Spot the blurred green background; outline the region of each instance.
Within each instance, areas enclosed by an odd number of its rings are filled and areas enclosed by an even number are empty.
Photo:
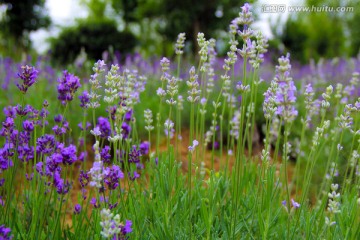
[[[0,56],[10,56],[15,60],[22,60],[24,53],[37,56],[39,50],[34,45],[31,36],[36,31],[43,31],[45,35],[44,42],[50,55],[53,64],[67,65],[73,63],[76,59],[85,54],[88,60],[101,59],[104,51],[117,51],[123,56],[130,53],[139,53],[146,58],[153,56],[174,56],[173,44],[180,32],[186,32],[187,38],[185,53],[191,58],[197,47],[194,41],[198,32],[204,32],[207,38],[212,37],[218,39],[217,46],[217,51],[220,56],[226,54],[228,25],[237,15],[245,1],[233,0],[117,0],[76,0],[82,15],[70,13],[68,18],[75,18],[70,24],[56,23],[50,13],[49,9],[55,1],[49,0],[28,0],[24,1],[0,0]],[[357,0],[342,1],[320,0],[293,1],[289,0],[279,1],[261,1],[251,1],[257,22],[255,28],[264,31],[270,39],[270,52],[278,55],[288,52],[292,52],[292,58],[303,64],[307,63],[312,59],[317,61],[321,58],[346,57],[354,57],[359,53],[360,41],[360,29],[357,25],[360,21],[360,4]],[[265,4],[286,4],[286,9],[290,6],[303,6],[316,7],[319,10],[291,12],[287,9],[283,12],[270,12],[264,9]],[[334,7],[334,11],[326,11],[325,7]],[[63,8],[56,9],[60,15]],[[62,1],[58,1],[56,6],[61,6]],[[336,11],[337,7],[342,7],[341,11]]]

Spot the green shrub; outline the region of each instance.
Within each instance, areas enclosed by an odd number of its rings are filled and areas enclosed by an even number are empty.
[[[80,53],[82,48],[86,51],[88,58],[95,60],[102,58],[102,53],[111,47],[122,54],[131,53],[137,43],[135,36],[130,32],[126,31],[122,32],[118,31],[115,22],[110,20],[92,21],[86,20],[88,21],[80,21],[77,26],[66,28],[60,33],[59,37],[51,40],[52,60],[56,63],[64,64],[73,62]]]

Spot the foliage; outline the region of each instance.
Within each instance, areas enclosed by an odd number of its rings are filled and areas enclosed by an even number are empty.
[[[15,2],[11,0],[1,0],[0,4],[6,6],[5,17],[1,20],[0,24],[0,28],[2,32],[3,36],[10,37],[20,45],[28,49],[30,46],[29,38],[29,34],[31,31],[35,31],[41,28],[49,26],[51,22],[46,10],[44,6],[46,0],[37,0],[17,1]]]
[[[118,32],[115,21],[109,20],[101,20],[91,21],[90,19],[85,21],[79,21],[77,26],[64,29],[60,34],[58,38],[52,39],[51,45],[53,61],[63,64],[73,62],[80,53],[83,48],[90,59],[99,59],[102,57],[102,53],[110,48],[119,51],[123,54],[131,53],[136,44],[136,38],[129,32]],[[65,51],[68,54],[64,54]]]
[[[287,51],[291,51],[294,58],[305,64],[310,59],[314,59],[317,61],[321,58],[333,58],[336,56],[347,56],[348,54],[346,50],[348,44],[345,37],[345,33],[347,30],[345,22],[340,20],[346,17],[347,12],[326,11],[321,9],[321,7],[339,7],[339,3],[334,1],[320,0],[311,1],[309,0],[304,7],[315,8],[315,10],[308,11],[300,11],[296,13],[291,13],[291,16],[287,20],[280,34],[275,32],[276,37],[280,39],[284,45]]]
[[[350,42],[350,47],[349,52],[350,56],[355,56],[359,54],[360,52],[360,30],[359,26],[360,18],[360,10],[358,6],[358,2],[353,0],[352,1],[348,1],[348,2],[347,6],[355,8],[353,12],[348,13],[347,19],[346,21],[348,29],[349,29],[348,38]]]

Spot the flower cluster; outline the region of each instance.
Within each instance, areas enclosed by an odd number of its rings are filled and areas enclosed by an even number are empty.
[[[66,133],[69,129],[69,123],[60,113],[58,116],[57,114],[54,118],[55,123],[57,123],[52,129],[55,135],[60,136],[66,134]]]
[[[277,106],[276,114],[282,117],[285,122],[289,122],[293,121],[298,114],[297,110],[295,108],[294,104],[296,101],[296,97],[295,95],[296,91],[296,87],[290,76],[290,71],[291,67],[290,62],[290,56],[288,53],[287,56],[279,58],[279,66],[276,67],[276,75],[274,80],[276,81],[278,86],[275,99]]]
[[[125,226],[120,220],[120,216],[119,214],[113,215],[115,214],[111,213],[110,209],[102,209],[100,213],[101,219],[101,220],[100,224],[102,228],[101,235],[106,238],[119,239],[124,239],[126,238],[128,234],[132,232],[132,223],[130,220],[126,220]]]
[[[270,86],[264,94],[263,110],[265,118],[268,119],[272,119],[274,115],[277,110],[276,101],[276,93],[278,88],[278,84],[277,82],[273,80],[270,85]]]
[[[88,91],[85,90],[79,97],[80,103],[80,107],[83,108],[88,108],[88,106],[90,102],[90,96],[88,92]]]
[[[68,102],[72,101],[73,99],[74,94],[81,85],[80,83],[80,79],[74,75],[69,73],[65,70],[62,77],[58,79],[58,84],[57,88],[58,92],[58,98],[62,103],[64,105]]]
[[[324,115],[326,110],[327,109],[330,107],[330,102],[329,102],[331,98],[332,92],[333,94],[333,89],[332,85],[330,85],[326,88],[326,92],[322,94],[323,99],[321,103],[322,111]]]
[[[100,96],[98,93],[99,90],[97,89],[101,88],[100,82],[99,80],[100,74],[104,72],[106,64],[105,63],[103,60],[98,60],[94,65],[93,69],[94,73],[91,77],[89,81],[89,82],[91,86],[91,91],[89,96],[90,98],[90,102],[88,103],[87,104],[88,107],[94,109],[99,107],[100,105],[99,100]]]
[[[177,103],[175,95],[176,96],[178,92],[178,79],[174,77],[172,77],[167,79],[168,84],[167,85],[167,93],[170,97],[170,99],[166,100],[166,103],[172,106],[173,105],[175,105]]]
[[[19,77],[22,81],[21,85],[20,83],[18,83],[16,84],[20,91],[25,95],[28,90],[28,88],[32,86],[35,82],[36,83],[39,71],[34,68],[27,65],[21,67],[21,71],[22,72],[18,73],[18,79]]]
[[[332,221],[335,215],[341,212],[340,207],[340,193],[337,192],[339,186],[337,185],[339,184],[331,184],[331,188],[330,186],[331,191],[328,194],[328,196],[329,200],[327,209],[330,215],[330,217],[325,216],[325,224],[329,226],[332,226],[336,224],[336,221]]]
[[[175,130],[174,129],[174,123],[169,119],[167,119],[164,124],[165,130],[164,128],[165,135],[169,137],[171,139],[173,138]]]
[[[329,201],[327,210],[331,213],[335,213],[334,214],[342,212],[340,210],[340,203],[339,201],[340,197],[340,193],[337,193],[338,187],[339,187],[338,184],[331,184],[331,191],[332,192],[328,193]]]
[[[204,36],[204,33],[199,32],[197,36],[197,41],[200,48],[199,53],[200,57],[200,61],[203,63],[207,61],[208,55],[208,51],[209,41],[206,40]],[[200,71],[205,72],[205,68],[201,68]]]
[[[118,88],[119,90],[121,87],[121,78],[119,74],[118,75],[119,70],[119,66],[117,65],[112,65],[110,69],[105,77],[106,81],[105,82],[105,87],[106,85],[105,92],[106,95],[103,100],[109,104],[115,103],[113,102],[119,98]]]
[[[199,143],[197,140],[193,140],[193,142],[192,146],[189,146],[188,148],[189,152],[193,153],[197,145],[198,147]]]
[[[293,209],[297,209],[300,208],[300,204],[293,199],[291,199],[291,203],[292,209],[291,207],[290,213]],[[284,200],[283,199],[282,204],[284,207],[286,211],[288,211],[287,206],[287,202],[288,201]]]
[[[197,80],[198,76],[195,72],[195,67],[191,67],[190,71],[189,72],[190,77],[189,81],[186,82],[190,90],[188,92],[189,95],[187,99],[189,102],[194,103],[198,101],[199,101],[200,97],[200,95],[199,97],[201,91],[199,89],[198,91],[199,85],[199,84]]]
[[[208,50],[209,51],[208,56],[208,62],[204,63],[204,65],[203,65],[207,70],[207,74],[208,78],[206,84],[206,91],[209,95],[212,91],[213,92],[215,76],[215,72],[214,68],[216,57],[217,54],[215,49],[216,45],[216,41],[213,39],[209,39],[209,43]]]
[[[154,126],[152,126],[153,121],[153,117],[152,112],[150,109],[146,109],[145,111],[144,109],[144,115],[146,124],[145,129],[150,132],[151,131],[154,129]]]
[[[320,144],[320,141],[321,139],[324,135],[325,131],[329,128],[330,124],[330,121],[328,120],[323,122],[322,126],[316,128],[312,141],[312,147],[313,149]]]
[[[175,46],[175,53],[178,55],[182,55],[183,53],[184,44],[186,37],[185,38],[185,33],[180,33],[178,36]]]
[[[119,185],[119,180],[125,177],[119,166],[115,165],[110,166],[112,167],[108,167],[103,170],[104,177],[104,181],[107,185],[110,190],[112,190],[116,189]]]
[[[52,185],[56,188],[56,191],[60,194],[65,194],[69,192],[71,184],[68,180],[62,178],[61,175],[63,168],[62,166],[69,166],[74,164],[78,159],[76,146],[72,145],[65,147],[63,143],[56,142],[53,135],[45,135],[37,139],[37,141],[39,144],[37,147],[37,151],[45,156],[45,164],[41,161],[37,162],[35,169],[40,175],[50,177],[52,181]]]
[[[14,237],[11,235],[10,236],[11,230],[11,229],[6,227],[5,225],[0,225],[0,239],[3,240],[10,240]]]
[[[102,182],[104,178],[103,165],[103,161],[102,163],[101,158],[99,150],[99,143],[97,140],[93,147],[95,152],[95,160],[93,164],[93,166],[90,170],[89,173],[92,179],[90,182],[90,186],[98,188],[101,188],[102,186]]]

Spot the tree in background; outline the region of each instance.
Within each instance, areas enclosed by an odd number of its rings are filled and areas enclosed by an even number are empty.
[[[319,60],[321,57],[328,58],[332,58],[338,56],[346,56],[345,25],[343,19],[346,13],[336,12],[335,11],[331,12],[311,11],[312,12],[306,12],[290,13],[292,14],[284,25],[282,33],[278,34],[275,34],[285,46],[285,51],[291,52],[295,59],[303,63],[307,63],[311,59]],[[321,7],[322,6],[334,7],[335,8],[340,6],[339,1],[323,0],[307,0],[305,5],[310,7],[315,6]]]
[[[347,5],[349,7],[353,7],[354,11],[352,12],[346,13],[347,15],[347,25],[349,32],[349,38],[350,42],[349,47],[349,55],[351,56],[355,56],[359,54],[360,50],[360,29],[359,25],[360,21],[360,11],[359,4],[357,0],[350,0]]]
[[[29,35],[31,31],[35,31],[41,28],[47,27],[51,24],[50,18],[46,9],[44,5],[46,0],[28,0],[24,1],[4,0],[0,0],[0,5],[5,6],[6,10],[4,15],[0,22],[0,31],[4,38],[5,35],[7,39],[11,38],[11,39],[15,44],[14,48],[19,48],[25,50],[29,50],[31,46],[31,43],[29,39]],[[16,50],[11,48],[9,52]],[[4,48],[9,48],[9,46],[4,46]],[[5,45],[8,43],[4,43]]]
[[[114,12],[111,12],[109,8],[109,0],[82,0],[83,5],[87,8],[88,12],[87,18],[77,20],[75,26],[64,28],[58,37],[51,40],[52,59],[54,63],[58,63],[63,65],[74,62],[77,57],[82,53],[86,53],[87,57],[92,60],[97,60],[102,58],[103,52],[111,50],[120,52],[123,56],[129,53],[133,52],[134,48],[137,44],[137,38],[127,29],[120,30],[118,24],[115,20]]]
[[[95,20],[79,21],[76,26],[63,29],[59,36],[51,41],[51,47],[52,51],[51,55],[54,63],[58,63],[64,65],[68,63],[73,63],[83,50],[89,59],[94,60],[102,59],[102,53],[111,49],[118,51],[123,55],[132,52],[136,44],[136,39],[130,32],[119,32],[117,28],[116,23],[112,20],[102,19],[104,20]]]
[[[184,0],[180,1],[176,0],[162,0],[162,7],[158,8],[158,14],[163,17],[165,24],[159,31],[170,41],[174,41],[180,32],[185,32],[188,37],[188,40],[193,43],[193,50],[195,50],[197,34],[199,32],[204,32],[206,37],[216,37],[216,33],[220,30],[224,30],[227,31],[231,20],[238,16],[241,7],[245,1],[233,0],[200,0],[196,1],[190,0]]]
[[[243,0],[199,0],[195,1],[191,0],[135,0],[131,1],[125,0],[111,0],[111,6],[117,14],[121,15],[126,27],[137,24],[140,29],[140,40],[143,46],[153,41],[146,36],[154,36],[154,31],[158,32],[157,37],[161,39],[162,54],[169,54],[168,46],[172,49],[173,43],[176,39],[179,33],[185,32],[187,37],[187,41],[191,43],[195,51],[196,44],[197,32],[204,32],[207,38],[215,37],[220,30],[226,31],[232,19],[238,16],[241,7],[245,1]]]

